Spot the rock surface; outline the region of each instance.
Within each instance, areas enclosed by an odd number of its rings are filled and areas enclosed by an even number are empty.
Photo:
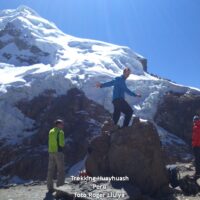
[[[66,95],[58,96],[52,91],[48,91],[29,101],[24,100],[19,102],[16,106],[26,116],[34,120],[35,121],[34,132],[35,132],[32,136],[24,138],[21,144],[3,145],[0,148],[1,153],[0,156],[0,174],[5,176],[9,175],[10,177],[17,176],[22,179],[44,180],[46,177],[48,162],[48,154],[47,150],[48,134],[53,125],[53,121],[58,117],[64,119],[65,123],[64,133],[65,131],[66,144],[65,149],[66,169],[68,169],[75,164],[84,158],[87,152],[89,142],[95,135],[99,133],[101,125],[105,119],[110,118],[110,114],[101,106],[85,97],[84,93],[77,89],[71,89]],[[4,144],[2,140],[2,144]]]
[[[157,112],[155,116],[155,121],[158,125],[162,127],[168,131],[176,135],[181,138],[185,141],[190,145],[191,145],[192,125],[192,120],[194,115],[198,113],[200,113],[200,95],[183,94],[173,93],[167,93],[157,109]]]
[[[144,194],[154,195],[159,191],[164,192],[168,184],[168,180],[164,163],[162,155],[159,137],[155,128],[149,121],[141,122],[138,120],[133,123],[133,126],[114,131],[111,135],[103,134],[95,138],[91,143],[90,149],[88,157],[86,161],[86,169],[89,174],[93,176],[102,176],[106,175],[123,176],[128,176],[131,182],[137,186]]]

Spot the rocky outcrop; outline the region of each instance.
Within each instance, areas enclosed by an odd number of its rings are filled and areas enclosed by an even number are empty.
[[[148,62],[147,59],[142,57],[138,57],[138,59],[141,63],[143,67],[143,69],[146,73],[148,69],[147,62]]]
[[[65,153],[66,167],[68,169],[76,163],[83,159],[87,152],[89,142],[95,134],[99,133],[101,125],[105,119],[109,119],[110,115],[103,107],[88,99],[82,92],[77,89],[72,89],[67,94],[57,97],[54,91],[47,91],[36,97],[30,101],[24,100],[17,103],[16,106],[25,116],[34,120],[36,125],[30,130],[25,130],[32,132],[32,136],[23,138],[21,144],[11,145],[2,145],[0,149],[1,152],[0,157],[0,167],[1,165],[0,174],[6,176],[8,175],[13,176],[18,176],[23,179],[32,179],[36,180],[38,179],[42,180],[46,178],[48,159],[47,147],[48,137],[48,131],[52,128],[54,120],[59,117],[65,121],[65,127],[64,129],[66,141]],[[2,144],[6,144],[6,142],[1,141]]]
[[[160,103],[158,107],[157,112],[155,116],[155,120],[158,125],[181,138],[185,141],[190,145],[191,145],[192,125],[192,121],[193,117],[196,113],[200,113],[200,94],[198,95],[171,93],[167,93],[164,98]]]
[[[96,137],[91,143],[88,157],[86,161],[86,169],[89,174],[93,176],[103,176],[107,175],[122,176],[129,176],[131,183],[135,184],[143,193],[153,195],[159,191],[163,191],[167,188],[168,182],[167,174],[163,160],[159,137],[157,133],[156,129],[153,124],[147,121],[141,122],[136,119],[132,126],[122,129],[116,130],[110,135],[106,134],[109,132],[105,132],[100,136]]]

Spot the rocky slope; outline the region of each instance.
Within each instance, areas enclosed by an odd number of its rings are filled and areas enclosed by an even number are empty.
[[[174,93],[167,93],[164,97],[162,101],[159,105],[155,117],[155,122],[166,130],[170,132],[172,132],[176,135],[181,138],[189,144],[191,144],[191,140],[192,120],[194,115],[196,114],[200,114],[200,96],[198,95]]]
[[[0,165],[5,167],[1,167],[1,180],[5,182],[11,177],[18,176],[22,179],[44,180],[46,177],[48,161],[47,145],[48,137],[48,133],[52,126],[56,117],[62,118],[65,122],[65,127],[64,129],[66,141],[65,153],[66,165],[66,170],[84,158],[87,152],[88,145],[90,141],[98,132],[104,120],[110,118],[110,114],[99,105],[92,101],[87,99],[83,93],[77,89],[72,89],[66,94],[55,98],[55,91],[46,91],[30,101],[23,100],[17,103],[16,106],[24,115],[35,121],[33,128],[25,131],[35,132],[31,136],[22,138],[20,144],[6,145],[6,141],[0,148],[1,153],[0,156]]]

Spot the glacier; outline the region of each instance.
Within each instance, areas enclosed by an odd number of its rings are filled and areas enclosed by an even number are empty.
[[[88,98],[93,100],[104,106],[108,110],[112,112],[112,104],[111,100],[112,92],[112,88],[98,89],[94,86],[96,82],[102,82],[110,80],[117,76],[121,75],[124,67],[130,67],[132,74],[127,81],[130,89],[142,95],[141,98],[126,97],[128,102],[132,106],[135,115],[147,120],[154,121],[153,119],[159,102],[167,92],[194,94],[200,94],[199,88],[193,88],[180,85],[164,79],[153,76],[145,71],[141,61],[146,58],[133,51],[128,47],[116,45],[94,40],[77,38],[66,34],[57,28],[55,24],[43,18],[33,10],[25,6],[21,6],[16,9],[4,10],[0,12],[0,105],[0,115],[3,116],[0,120],[0,137],[10,141],[20,142],[20,139],[31,134],[23,130],[31,129],[34,122],[22,114],[20,110],[15,107],[16,102],[23,99],[31,100],[47,89],[51,89],[55,90],[58,96],[65,93],[70,89],[76,87],[84,91]]]

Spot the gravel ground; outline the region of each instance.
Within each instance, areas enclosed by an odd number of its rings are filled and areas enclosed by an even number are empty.
[[[0,189],[0,200],[56,200],[56,198],[54,196],[47,193],[47,188],[45,184],[46,183],[37,183],[34,185],[35,184],[25,186],[23,185],[17,185],[13,187],[7,188],[9,189]],[[184,196],[181,191],[180,188],[176,188],[175,193],[175,198],[169,199],[172,200],[200,200],[200,193],[195,196]],[[194,167],[191,165],[193,164],[179,164],[180,170],[181,172],[181,176],[184,176],[188,174],[190,175],[194,174]]]
[[[13,187],[6,189],[0,189],[0,200],[56,200],[53,195],[48,195],[47,192],[46,185],[37,185],[35,186],[19,186]],[[177,189],[177,193],[176,198],[172,199],[175,200],[200,200],[200,194],[194,197],[190,196],[190,197],[180,194],[180,190]]]
[[[37,185],[33,186],[21,186],[11,187],[7,189],[0,189],[0,200],[44,200],[46,196],[47,190],[46,185]]]

